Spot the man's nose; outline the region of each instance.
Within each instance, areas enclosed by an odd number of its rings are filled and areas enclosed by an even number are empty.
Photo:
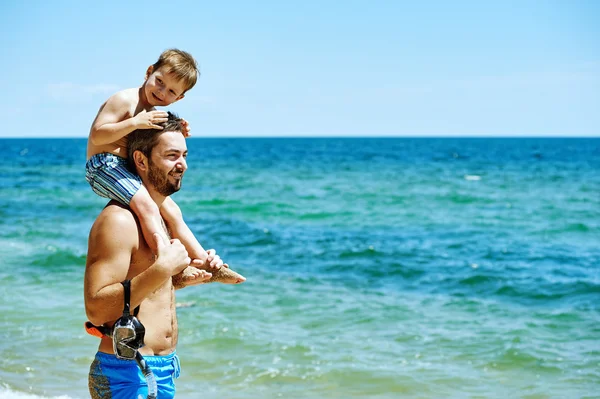
[[[185,159],[186,158],[181,158],[178,163],[178,167],[183,171],[187,170],[187,163]]]

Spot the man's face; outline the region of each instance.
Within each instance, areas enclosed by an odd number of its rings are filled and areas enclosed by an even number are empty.
[[[167,132],[160,135],[157,144],[153,149],[150,157],[148,161],[148,179],[149,183],[157,192],[166,197],[178,191],[181,187],[183,175],[187,168],[186,158],[188,153],[185,139],[182,133],[178,132]]]
[[[185,90],[185,86],[183,81],[179,80],[172,74],[164,72],[163,67],[162,67],[155,71],[148,69],[148,76],[144,85],[144,92],[148,102],[152,106],[167,106],[183,98]]]

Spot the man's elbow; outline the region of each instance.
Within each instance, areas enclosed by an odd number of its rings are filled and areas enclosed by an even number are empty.
[[[99,326],[104,324],[110,321],[107,316],[105,312],[103,312],[101,306],[96,306],[92,303],[86,303],[86,315],[89,321],[93,324]]]
[[[104,322],[98,313],[94,311],[88,310],[86,312],[87,318],[91,323],[98,326],[104,324]]]

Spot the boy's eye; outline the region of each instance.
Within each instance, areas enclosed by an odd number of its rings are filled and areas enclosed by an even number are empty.
[[[157,78],[158,83],[162,84],[163,83],[161,79],[159,78]]]

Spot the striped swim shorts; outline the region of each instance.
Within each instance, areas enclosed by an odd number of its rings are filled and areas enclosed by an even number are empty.
[[[132,198],[139,189],[142,183],[140,177],[129,170],[127,160],[110,153],[101,153],[93,156],[86,162],[86,179],[96,194],[100,196],[118,201],[125,205],[129,205]]]

